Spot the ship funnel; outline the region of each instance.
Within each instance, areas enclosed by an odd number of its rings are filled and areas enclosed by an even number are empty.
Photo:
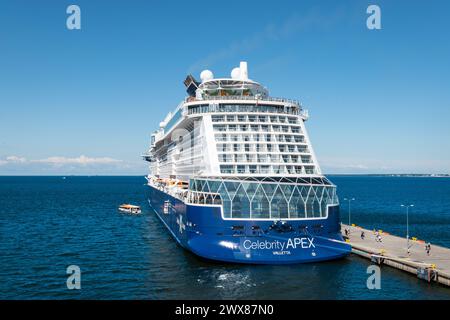
[[[247,62],[241,60],[239,69],[240,71],[240,79],[243,80],[248,80],[248,75]]]

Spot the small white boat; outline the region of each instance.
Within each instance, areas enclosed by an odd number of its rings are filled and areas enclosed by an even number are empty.
[[[141,208],[139,206],[128,204],[122,204],[118,209],[123,212],[134,214],[140,214],[141,212]]]

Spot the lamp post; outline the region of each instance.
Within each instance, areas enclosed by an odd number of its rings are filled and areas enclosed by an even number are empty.
[[[409,208],[414,206],[413,204],[403,205],[402,203],[401,207],[405,207],[406,209],[406,229],[407,247],[407,252],[409,249]]]
[[[354,198],[344,198],[344,201],[348,201],[348,211],[349,217],[348,222],[350,228],[351,225],[351,201],[353,201],[356,199]]]

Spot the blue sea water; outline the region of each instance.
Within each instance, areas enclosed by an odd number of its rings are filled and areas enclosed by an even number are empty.
[[[306,299],[450,299],[450,289],[436,284],[429,284],[410,275],[387,267],[382,267],[381,290],[369,290],[366,286],[368,261],[355,256],[339,260],[314,264],[279,266],[236,265],[211,262],[200,259],[179,247],[148,206],[144,194],[144,177],[69,177],[65,179],[61,177],[0,177],[0,299]],[[342,220],[348,221],[347,206],[343,197],[353,197],[351,222],[365,227],[382,229],[394,234],[406,235],[406,215],[402,203],[415,204],[410,213],[410,235],[450,248],[450,179],[437,178],[351,176],[329,176],[337,186],[342,205]],[[81,290],[68,290],[66,286],[66,267],[77,264],[81,269]],[[117,206],[128,202],[142,205],[143,215],[135,216],[119,213]]]

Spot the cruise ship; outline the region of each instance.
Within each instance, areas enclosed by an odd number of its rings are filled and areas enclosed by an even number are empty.
[[[151,146],[143,158],[149,162],[150,173],[147,177],[148,202],[155,213],[180,246],[203,258],[232,263],[271,264],[289,264],[321,261],[345,257],[350,251],[350,246],[343,240],[340,230],[339,204],[335,185],[322,174],[305,127],[308,113],[297,100],[270,97],[268,90],[259,83],[249,79],[247,63],[241,61],[239,66],[232,69],[230,78],[215,78],[210,70],[201,71],[199,82],[190,74],[184,81],[187,95],[174,111],[169,113],[151,136]]]

